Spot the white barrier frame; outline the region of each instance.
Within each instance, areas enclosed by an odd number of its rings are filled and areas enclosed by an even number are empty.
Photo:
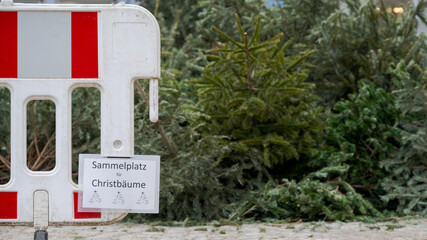
[[[157,92],[160,75],[160,31],[156,20],[152,14],[142,7],[122,4],[112,5],[30,4],[14,4],[9,1],[2,1],[0,5],[0,11],[25,11],[98,12],[98,43],[99,79],[22,79],[0,78],[0,87],[5,87],[9,89],[11,97],[11,164],[10,181],[4,185],[0,185],[0,192],[18,192],[17,208],[18,214],[17,219],[0,219],[0,225],[33,225],[35,207],[33,203],[34,194],[40,191],[48,191],[49,205],[49,225],[67,225],[108,224],[122,219],[126,214],[114,212],[103,212],[101,218],[75,219],[73,209],[73,193],[78,191],[78,186],[72,181],[71,162],[71,95],[74,89],[81,87],[95,87],[101,91],[101,155],[108,157],[118,157],[125,158],[134,156],[134,81],[141,79],[150,79],[150,120],[156,122],[158,118],[158,100]],[[26,156],[27,143],[26,136],[26,105],[31,100],[52,100],[56,106],[56,167],[50,172],[28,170]],[[141,44],[149,44],[150,48],[144,61],[137,61],[131,62],[114,59],[113,52],[113,27],[114,23],[133,23],[144,24],[147,31]],[[115,49],[118,51],[130,49]],[[133,29],[129,24],[128,28]]]

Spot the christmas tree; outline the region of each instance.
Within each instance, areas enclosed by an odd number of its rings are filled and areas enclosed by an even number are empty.
[[[97,191],[94,191],[94,192],[90,200],[89,199],[89,203],[93,204],[96,203],[101,203],[102,201],[102,200],[99,195]]]
[[[136,204],[141,205],[147,205],[149,202],[147,197],[143,191],[141,194],[141,195],[138,200]]]
[[[125,202],[125,201],[121,193],[119,192],[118,192],[115,198],[112,203],[115,204],[124,204]]]

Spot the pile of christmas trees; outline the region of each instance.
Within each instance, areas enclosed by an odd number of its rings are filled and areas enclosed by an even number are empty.
[[[174,220],[192,219],[198,220],[253,218],[346,220],[380,218],[389,215],[426,215],[427,194],[426,125],[427,44],[425,36],[417,33],[417,25],[425,20],[426,1],[422,1],[416,6],[404,6],[404,13],[394,13],[384,1],[297,0],[277,1],[273,5],[257,0],[210,1],[189,1],[165,4],[160,1],[145,1],[145,6],[153,11],[159,20],[163,36],[163,77],[161,89],[161,121],[149,128],[144,98],[139,98],[137,107],[139,132],[136,137],[140,153],[162,154],[161,212],[156,218]],[[147,216],[132,216],[136,221]]]

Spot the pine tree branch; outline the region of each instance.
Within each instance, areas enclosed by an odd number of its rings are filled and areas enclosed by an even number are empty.
[[[0,156],[0,161],[5,165],[8,170],[10,170],[10,166],[6,158],[1,155]]]
[[[171,142],[167,136],[163,127],[160,123],[160,121],[154,124],[157,126],[160,134],[168,150],[173,157],[175,157],[177,155],[177,151],[175,147],[172,142]]]
[[[214,30],[229,41],[236,45],[237,47],[242,48],[245,46],[240,43],[236,41],[222,31],[217,28],[214,26],[212,26],[213,31]]]
[[[155,125],[158,129],[160,135],[170,154],[174,157],[177,155],[177,151],[175,145],[167,136],[163,127],[160,121],[159,121],[155,123]],[[149,101],[148,97],[140,83],[138,79],[135,83],[138,89],[138,91],[143,101],[147,107],[148,109],[149,107]]]
[[[376,187],[375,186],[374,184],[369,184],[369,185],[365,187],[366,186],[360,185],[350,185],[354,188],[365,189],[370,190]]]
[[[36,160],[33,164],[30,169],[34,171],[40,170],[38,169],[44,164],[47,157],[45,156],[47,155],[46,153],[48,150],[48,146],[49,148],[50,143],[56,139],[56,132],[54,132],[49,138],[41,152],[38,156]],[[42,161],[43,160],[45,161]]]
[[[371,148],[363,139],[360,139],[361,141],[369,151],[370,153],[369,157],[371,158],[371,159],[375,157],[376,153],[376,150]]]
[[[159,9],[160,0],[156,0],[154,12],[153,14],[155,18],[156,17],[157,18],[158,9]]]
[[[246,63],[247,73],[247,87],[249,90],[253,90],[254,88],[254,86],[252,80],[252,69],[250,69],[250,60],[248,42],[247,34],[245,31],[244,35],[245,49],[245,54],[246,60],[245,58]]]

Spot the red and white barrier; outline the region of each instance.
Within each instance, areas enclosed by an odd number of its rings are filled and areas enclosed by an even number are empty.
[[[78,186],[73,183],[71,173],[71,95],[76,87],[97,87],[101,93],[101,155],[105,157],[132,157],[134,153],[133,88],[135,79],[150,79],[151,121],[157,121],[157,81],[160,76],[160,37],[158,25],[154,17],[145,9],[137,6],[121,4],[115,5],[67,5],[15,4],[9,2],[0,5],[0,87],[7,87],[11,93],[11,177],[8,183],[0,186],[0,224],[32,225],[36,214],[43,210],[37,209],[36,202],[48,198],[48,224],[58,225],[112,222],[121,218],[123,214],[110,211],[90,213],[77,211]],[[27,141],[26,136],[26,115],[27,103],[32,100],[52,100],[56,106],[56,167],[48,172],[32,171],[28,169],[26,162]]]

